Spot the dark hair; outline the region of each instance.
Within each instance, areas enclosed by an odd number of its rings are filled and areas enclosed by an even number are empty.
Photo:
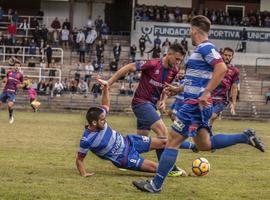
[[[203,31],[207,33],[209,32],[211,24],[211,21],[206,17],[202,15],[196,15],[198,16],[194,16],[191,20],[191,26],[195,26],[202,30]]]
[[[186,54],[186,50],[185,49],[182,45],[178,43],[175,43],[171,45],[169,49],[175,52],[180,53],[183,55],[184,55]]]
[[[98,121],[100,115],[104,112],[101,108],[97,107],[92,107],[90,108],[89,108],[88,112],[87,110],[86,118],[89,124],[90,124],[94,121]]]
[[[18,64],[21,66],[21,63],[17,61],[15,61],[14,63],[14,67],[17,63]]]
[[[234,50],[233,49],[229,47],[226,47],[224,48],[222,53],[224,53],[226,51],[232,52],[233,56],[234,54]]]

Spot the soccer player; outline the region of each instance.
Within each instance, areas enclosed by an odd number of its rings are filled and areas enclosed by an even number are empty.
[[[235,115],[235,111],[238,88],[237,87],[239,83],[239,69],[234,66],[234,65],[230,64],[233,58],[234,54],[234,50],[229,47],[225,47],[221,55],[228,69],[224,77],[216,89],[214,89],[211,96],[212,96],[213,104],[213,112],[212,116],[210,120],[210,124],[211,126],[214,122],[229,103],[229,95],[231,95],[230,110],[232,115]]]
[[[18,62],[15,62],[15,65],[13,70],[12,71],[8,71],[6,76],[3,81],[5,84],[4,90],[0,96],[0,108],[2,105],[2,103],[6,103],[7,102],[9,114],[9,122],[11,125],[14,121],[13,112],[13,106],[15,101],[17,89],[22,86],[23,80],[23,76],[21,72],[19,72],[19,67],[22,65]]]
[[[29,88],[27,90],[30,101],[30,105],[35,113],[36,112],[37,112],[39,108],[40,104],[39,100],[38,102],[37,99],[37,93],[35,89],[30,85],[29,84]]]
[[[125,65],[119,70],[108,80],[109,86],[110,86],[122,77],[129,73],[132,73],[137,71],[141,71],[141,75],[140,79],[139,84],[135,92],[132,102],[132,108],[135,115],[137,119],[137,134],[141,135],[148,136],[150,130],[152,130],[156,133],[158,137],[167,138],[168,134],[167,128],[160,116],[157,112],[157,107],[163,112],[165,108],[165,99],[161,98],[161,95],[166,83],[171,83],[175,77],[178,72],[179,68],[178,68],[184,57],[186,52],[184,48],[179,44],[171,45],[167,54],[165,57],[158,59],[154,59],[147,61],[139,61]],[[170,174],[172,176],[179,176],[182,172],[175,166]],[[158,159],[159,160],[163,150],[156,150]]]
[[[189,58],[186,64],[186,73],[185,78],[189,81],[184,87],[184,105],[177,111],[177,120],[175,120],[170,131],[170,136],[160,160],[156,175],[152,180],[142,181],[133,181],[133,185],[142,191],[156,193],[160,192],[164,181],[171,168],[175,165],[178,153],[179,145],[189,137],[193,137],[195,143],[198,150],[205,151],[223,148],[240,143],[248,144],[264,152],[264,147],[261,141],[255,134],[255,132],[249,129],[240,134],[235,134],[231,135],[225,134],[218,134],[210,137],[208,122],[212,114],[211,93],[218,85],[224,76],[227,70],[227,68],[220,55],[213,44],[208,39],[209,32],[211,23],[207,17],[199,15],[192,18],[191,23],[191,37],[192,43],[196,48]]]
[[[157,167],[157,163],[143,158],[139,155],[142,153],[147,152],[154,149],[159,149],[164,148],[168,139],[150,138],[146,136],[134,135],[129,135],[125,136],[114,130],[108,125],[106,120],[106,116],[109,110],[110,104],[108,85],[107,83],[101,80],[97,79],[100,83],[104,85],[103,90],[102,101],[102,105],[99,107],[91,107],[86,114],[86,118],[88,122],[88,126],[86,127],[82,137],[80,141],[80,147],[77,156],[76,160],[76,164],[77,168],[82,176],[87,177],[94,174],[87,172],[85,166],[83,162],[86,155],[89,150],[102,159],[109,160],[116,166],[121,168],[139,171],[156,172]]]

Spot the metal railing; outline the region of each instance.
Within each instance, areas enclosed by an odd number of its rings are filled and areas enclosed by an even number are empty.
[[[262,79],[261,82],[261,95],[263,95],[263,91],[265,88],[269,89],[270,87],[270,79]]]
[[[62,74],[61,69],[57,68],[50,68],[32,67],[19,67],[19,70],[23,75],[28,77],[29,78],[38,78],[39,82],[40,81],[43,79],[56,79],[60,81],[61,81]],[[2,71],[1,68],[4,68],[6,72],[14,68],[13,66],[0,66],[0,71]],[[49,76],[50,72],[51,71],[56,71],[55,76]],[[0,73],[0,76],[4,76],[7,74],[3,73]],[[46,75],[47,74],[49,75]]]
[[[5,62],[7,56],[18,56],[22,58],[22,63],[25,63],[26,57],[34,57],[41,58],[41,59],[45,57],[45,53],[39,54],[28,54],[26,50],[30,51],[31,47],[21,46],[12,46],[0,45],[0,56],[4,57],[3,58],[2,61]],[[52,58],[60,58],[61,60],[61,64],[63,64],[63,62],[64,52],[62,48],[52,48],[52,51],[57,53],[55,54],[56,53],[51,54],[53,55]],[[39,52],[40,52],[40,50],[44,51],[44,49],[42,48],[36,47],[35,50]],[[16,52],[17,50],[17,53],[13,53],[11,52]],[[8,52],[6,51],[9,50]]]
[[[270,57],[257,57],[256,59],[255,70],[256,75],[257,73],[259,64],[258,64],[260,60],[270,60]]]

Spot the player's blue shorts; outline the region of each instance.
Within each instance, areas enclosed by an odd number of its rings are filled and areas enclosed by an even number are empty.
[[[171,109],[174,114],[178,113],[177,112],[183,104],[183,101],[181,100],[175,100],[171,105],[170,109]]]
[[[11,102],[15,102],[16,94],[17,93],[9,92],[3,92],[0,96],[0,100],[2,103]]]
[[[210,132],[211,135],[211,131],[208,122],[212,115],[212,106],[210,106],[206,108],[200,109],[199,105],[197,103],[196,105],[190,104],[183,104],[180,109],[177,113],[176,115],[176,119],[173,124],[172,127],[173,130],[187,137],[194,137],[196,136],[198,131],[202,128],[207,128]]]
[[[158,113],[155,105],[151,103],[142,103],[144,104],[139,104],[132,106],[133,111],[137,119],[137,129],[140,130],[150,130],[150,128],[154,123],[160,119],[160,117]]]
[[[128,148],[123,162],[119,167],[127,169],[135,170],[140,171],[141,169],[142,163],[143,165],[144,159],[139,155],[142,153],[148,152],[150,150],[151,138],[147,137],[148,136],[134,135],[127,135],[126,138],[129,147]]]
[[[225,109],[227,105],[223,102],[219,102],[217,103],[213,103],[213,113],[217,113],[215,114],[220,115],[221,112]]]

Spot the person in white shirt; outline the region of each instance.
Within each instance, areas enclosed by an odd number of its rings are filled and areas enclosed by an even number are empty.
[[[62,93],[64,88],[61,82],[59,80],[55,83],[53,91],[55,95],[59,97]]]
[[[22,29],[25,33],[26,34],[27,34],[29,29],[30,29],[30,25],[28,21],[26,20],[28,19],[23,19],[23,22],[19,25],[19,29]]]
[[[61,38],[63,46],[64,47],[68,47],[69,36],[70,32],[67,28],[66,25],[63,30],[62,28],[61,34]]]
[[[91,62],[89,62],[89,63],[85,65],[85,77],[84,79],[87,83],[89,87],[90,81],[91,83],[92,74],[94,70],[94,68]]]

